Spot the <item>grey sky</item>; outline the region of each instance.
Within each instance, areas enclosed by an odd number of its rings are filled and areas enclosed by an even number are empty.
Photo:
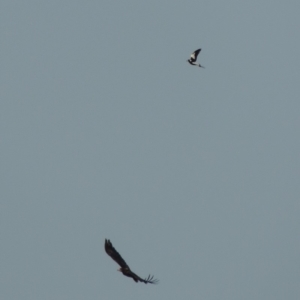
[[[132,299],[275,300],[300,298],[300,217],[300,144],[299,137],[300,119],[300,76],[299,1],[76,1],[3,1],[1,5],[1,99],[0,103],[1,149],[0,223],[1,243],[0,299],[73,299]],[[157,286],[138,284],[116,272],[118,265],[105,254],[104,238],[109,238],[135,272],[144,278],[150,273],[161,281]],[[207,69],[190,66],[186,61],[192,52],[202,47],[198,59]]]

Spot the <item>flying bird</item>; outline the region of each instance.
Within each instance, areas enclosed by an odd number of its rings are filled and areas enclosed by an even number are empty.
[[[141,281],[139,282],[144,282],[145,284],[149,283],[153,284],[157,284],[158,280],[153,278],[154,276],[149,275],[147,278],[143,279],[131,271],[129,267],[121,256],[116,250],[113,246],[109,239],[105,239],[105,250],[108,255],[116,262],[120,265],[121,268],[117,270],[123,273],[123,275],[124,275],[131,278],[136,282]]]
[[[204,66],[199,65],[201,64],[196,63],[197,57],[201,50],[202,49],[199,49],[195,51],[191,54],[190,59],[186,60],[192,65],[197,66],[204,68]]]

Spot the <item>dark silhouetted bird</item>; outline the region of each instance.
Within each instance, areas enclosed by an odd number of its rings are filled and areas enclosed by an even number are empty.
[[[204,66],[199,65],[201,64],[196,63],[197,57],[201,50],[202,49],[199,49],[195,51],[191,54],[190,59],[186,60],[192,65],[197,66],[204,68]]]
[[[105,250],[108,255],[115,261],[119,264],[121,268],[117,270],[123,273],[123,275],[124,275],[131,278],[136,282],[141,281],[139,282],[144,282],[145,284],[149,283],[153,284],[157,284],[158,280],[157,279],[153,279],[153,276],[149,275],[147,278],[143,279],[131,271],[129,267],[121,256],[116,250],[113,246],[109,239],[105,239]]]

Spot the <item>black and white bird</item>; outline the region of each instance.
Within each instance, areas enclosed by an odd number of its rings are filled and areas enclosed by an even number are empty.
[[[191,54],[190,59],[186,60],[192,65],[197,66],[204,68],[204,66],[199,65],[201,64],[196,63],[197,57],[201,50],[202,49],[199,49],[195,51]]]

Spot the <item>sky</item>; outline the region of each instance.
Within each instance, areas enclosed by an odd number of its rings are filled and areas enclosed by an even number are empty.
[[[0,179],[0,298],[29,300],[130,299],[277,300],[281,299],[298,300],[300,296],[300,181],[300,103],[300,76],[299,1],[233,1],[156,1],[92,1],[32,1],[2,0],[0,12],[1,28]],[[137,283],[117,272],[118,266],[104,251],[105,237],[110,240],[135,273],[144,278],[150,273],[160,280],[158,285]],[[186,60],[197,48],[203,48],[198,58],[205,69],[189,65]]]

